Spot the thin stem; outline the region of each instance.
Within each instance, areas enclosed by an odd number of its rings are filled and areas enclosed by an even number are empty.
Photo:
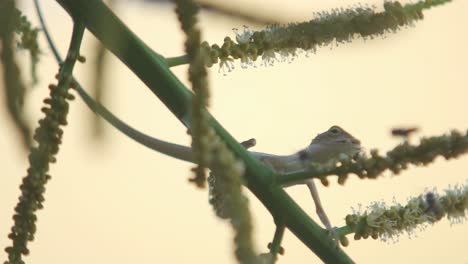
[[[186,64],[189,64],[189,60],[188,55],[180,55],[182,56],[172,57],[166,58],[166,62],[168,67],[173,67]]]
[[[39,2],[39,0],[34,0],[35,9],[41,25],[43,31],[46,37],[46,39],[52,52],[58,63],[62,63],[63,61],[58,50],[54,44],[54,43],[50,34],[47,28],[42,12]]]
[[[273,240],[270,246],[270,253],[272,256],[274,260],[276,260],[278,252],[279,254],[281,250],[281,244],[283,237],[285,229],[285,226],[281,224],[282,225],[277,225],[276,228]]]
[[[335,231],[339,237],[342,237],[355,232],[353,230],[350,226],[345,225],[347,226],[343,226],[335,229]]]

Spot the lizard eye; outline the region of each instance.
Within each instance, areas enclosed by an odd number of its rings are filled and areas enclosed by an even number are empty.
[[[330,130],[330,132],[334,134],[337,134],[341,131],[336,127],[332,127]]]

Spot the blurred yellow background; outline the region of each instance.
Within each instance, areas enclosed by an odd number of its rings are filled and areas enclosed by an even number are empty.
[[[417,126],[422,129],[418,136],[439,135],[453,129],[466,130],[468,123],[468,48],[467,17],[468,1],[455,1],[449,4],[425,11],[425,19],[395,34],[387,34],[386,39],[358,40],[338,47],[324,47],[307,57],[302,54],[292,63],[278,63],[273,67],[241,68],[237,61],[235,70],[224,76],[216,66],[210,69],[210,85],[213,93],[211,112],[237,140],[255,137],[258,145],[252,150],[281,154],[290,154],[306,146],[316,134],[335,124],[341,126],[358,138],[367,149],[377,148],[384,152],[400,142],[388,134],[393,126]],[[137,144],[106,125],[105,140],[97,141],[91,138],[90,112],[79,99],[72,104],[57,164],[51,166],[52,179],[47,185],[45,208],[38,213],[38,230],[35,241],[30,244],[31,255],[25,259],[29,263],[113,263],[236,263],[232,249],[232,234],[229,224],[216,218],[207,201],[207,191],[197,189],[187,182],[191,165],[162,155]],[[395,177],[389,172],[377,180],[359,180],[353,175],[343,187],[333,181],[329,188],[318,186],[322,201],[334,225],[342,226],[346,215],[359,205],[381,200],[391,203],[393,198],[400,202],[434,187],[441,191],[449,185],[467,182],[468,156],[455,160],[447,162],[440,158],[427,168],[412,168]],[[452,225],[445,219],[410,238],[405,234],[395,243],[370,240],[353,241],[345,251],[358,263],[468,263],[468,224]],[[154,95],[113,56],[109,61],[108,96],[105,103],[113,112],[133,126],[152,135],[169,141],[188,145],[190,141],[184,128]],[[137,1],[119,1],[116,10],[122,20],[150,46],[163,55],[174,56],[183,54],[183,35],[170,4],[150,4]],[[11,217],[20,192],[18,187],[28,165],[25,152],[20,149],[20,137],[16,135],[5,109],[0,107],[0,158],[3,173],[0,179],[0,249],[10,244],[7,235],[13,222]],[[352,5],[354,1],[255,1],[220,1],[233,6],[238,5],[253,13],[271,14],[289,21],[304,21],[311,18],[313,12]],[[58,67],[41,34],[41,47],[44,52],[39,69],[40,84],[29,93],[27,110],[34,125],[42,115],[39,110]],[[71,30],[71,20],[55,1],[43,1],[47,22],[62,53],[66,51]],[[232,27],[241,28],[245,22],[203,12],[200,19],[204,38],[211,43],[221,43],[226,35],[233,37]],[[248,190],[255,228],[254,232],[257,251],[264,252],[273,235],[274,225],[271,216]],[[320,263],[319,259],[292,234],[286,231],[283,246],[287,253],[279,258],[279,263]],[[82,54],[88,57],[88,63],[77,65],[75,75],[90,92],[95,38],[87,32]],[[314,206],[306,187],[297,185],[287,191],[317,221]],[[37,26],[37,20],[30,1],[24,1],[20,7]],[[186,65],[172,69],[187,84]],[[383,1],[368,1],[363,3],[378,4],[380,9]],[[3,105],[5,101],[3,91],[0,96]],[[2,249],[0,259],[6,258]]]

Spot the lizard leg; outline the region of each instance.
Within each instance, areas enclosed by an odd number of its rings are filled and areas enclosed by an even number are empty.
[[[247,149],[252,147],[256,145],[256,141],[255,138],[251,138],[251,139],[241,142],[240,144],[243,146]]]
[[[306,183],[307,187],[308,187],[312,197],[315,204],[316,212],[319,217],[320,220],[336,241],[337,245],[338,248],[339,246],[339,239],[338,235],[333,227],[332,227],[329,219],[325,212],[321,203],[317,188],[313,180],[311,179],[312,180],[307,180]]]

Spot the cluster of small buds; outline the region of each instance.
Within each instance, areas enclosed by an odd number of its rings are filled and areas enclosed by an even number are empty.
[[[223,219],[231,219],[232,215],[232,209],[231,209],[233,201],[230,195],[226,194],[224,190],[228,187],[222,178],[218,177],[211,172],[207,179],[209,192],[208,195],[209,202],[217,216]],[[248,202],[248,199],[244,196],[241,197],[246,201],[244,202]]]
[[[213,149],[212,140],[214,133],[209,125],[206,117],[207,113],[204,109],[204,106],[201,106],[200,101],[195,99],[192,106],[192,116],[193,120],[191,134],[192,132],[192,147],[194,154],[196,160],[198,165],[191,170],[195,173],[194,177],[189,179],[189,181],[195,183],[197,187],[201,188],[205,188],[205,173],[206,169],[211,162],[212,158],[212,153]]]
[[[236,36],[234,41],[227,36],[220,48],[218,44],[210,45],[205,42],[201,47],[206,50],[205,64],[209,67],[219,62],[220,70],[224,72],[234,69],[233,60],[240,59],[242,67],[255,66],[258,56],[262,58],[262,65],[269,66],[278,61],[286,61],[290,62],[296,58],[298,53],[308,54],[316,51],[317,47],[349,42],[358,35],[365,39],[383,35],[396,31],[402,27],[411,25],[416,21],[424,18],[421,10],[450,1],[448,0],[434,0],[403,5],[398,2],[384,2],[384,12],[376,12],[374,7],[358,5],[347,8],[339,8],[314,14],[314,19],[301,23],[291,23],[287,25],[271,25],[260,31],[252,31],[245,25],[243,30],[233,29]]]
[[[208,118],[205,109],[209,104],[210,93],[208,88],[207,73],[204,58],[208,56],[207,52],[200,43],[201,35],[200,30],[196,27],[198,7],[193,1],[187,0],[175,0],[176,12],[182,29],[186,35],[185,48],[190,63],[188,73],[194,95],[192,101],[192,125],[191,129],[192,141],[192,147],[194,151],[194,155],[197,165],[193,170],[196,175],[188,180],[194,183],[200,188],[204,188],[206,179],[206,169],[209,163],[209,157],[211,150],[211,144],[206,135],[209,130]]]
[[[8,112],[17,130],[22,137],[23,149],[28,150],[32,143],[31,138],[31,133],[29,125],[27,121],[24,117],[24,102],[26,90],[26,86],[23,80],[21,71],[16,56],[16,47],[29,49],[32,63],[31,64],[33,85],[36,81],[36,66],[38,59],[39,50],[37,44],[37,31],[31,29],[31,25],[27,20],[25,16],[22,16],[20,11],[15,8],[15,1],[0,1],[0,39],[1,43],[0,54],[0,62],[2,70],[5,76],[2,80],[4,80],[2,89],[4,89]],[[21,40],[17,42],[15,35],[21,36]]]
[[[408,200],[407,204],[404,206],[395,202],[394,205],[388,206],[383,202],[377,202],[373,203],[362,213],[362,209],[354,210],[353,214],[346,216],[346,224],[355,233],[354,237],[357,241],[361,238],[367,239],[370,236],[374,239],[380,238],[385,241],[393,240],[394,241],[403,233],[407,233],[410,237],[414,235],[416,229],[422,230],[429,224],[433,224],[441,219],[445,216],[453,223],[458,223],[464,221],[468,213],[468,185],[465,185],[447,189],[444,196],[440,196],[435,192],[430,192]]]
[[[237,258],[244,263],[252,263],[258,259],[253,249],[251,216],[248,207],[248,200],[242,193],[242,187],[245,170],[245,166],[243,162],[235,157],[220,137],[210,128],[209,139],[211,143],[212,150],[210,158],[210,168],[212,172],[208,178],[209,190],[209,201],[218,217],[225,219],[229,219],[235,231],[235,236],[234,240],[236,247],[235,253]]]
[[[355,174],[361,178],[375,178],[382,174],[387,169],[396,175],[403,170],[407,169],[409,164],[419,166],[423,166],[433,162],[436,157],[442,156],[446,159],[452,159],[468,152],[468,130],[463,134],[453,129],[450,134],[425,138],[421,138],[419,145],[411,146],[407,140],[387,152],[386,156],[380,155],[377,150],[371,150],[369,158],[364,152],[356,157],[348,157],[342,154],[339,159],[327,164],[322,164],[312,163],[306,173],[309,177],[312,176],[320,179],[324,185],[328,185],[327,175],[338,175],[338,183],[344,184],[349,174]]]
[[[229,212],[225,205],[226,204],[226,200],[223,194],[222,189],[223,189],[220,185],[216,180],[215,176],[214,176],[211,171],[207,179],[208,185],[208,200],[214,211],[217,216],[223,219],[227,219],[230,217]]]
[[[33,28],[28,20],[26,16],[22,15],[18,9],[14,9],[16,10],[12,14],[15,20],[14,25],[16,33],[20,36],[20,40],[18,43],[19,48],[28,50],[30,55],[31,61],[32,77],[33,83],[37,83],[36,67],[39,61],[39,57],[40,51],[38,43],[38,36],[39,28]]]
[[[243,163],[235,157],[218,136],[210,129],[211,133],[206,138],[210,140],[213,148],[210,157],[210,166],[212,171],[208,177],[209,195],[209,202],[212,206],[217,216],[224,219],[232,219],[234,208],[236,205],[238,198],[243,199],[242,203],[248,201],[246,197],[238,194],[236,190],[241,188],[245,167]]]
[[[66,118],[68,113],[69,107],[67,100],[74,100],[73,95],[69,93],[70,76],[62,76],[58,85],[49,84],[50,96],[43,101],[49,107],[44,107],[40,110],[45,114],[45,117],[39,121],[39,127],[35,130],[34,139],[38,142],[38,146],[32,148],[29,157],[30,166],[27,171],[27,175],[24,179],[20,187],[22,194],[19,202],[15,208],[16,213],[13,218],[15,223],[8,237],[13,240],[13,246],[5,249],[9,257],[8,263],[24,263],[21,259],[21,255],[26,255],[30,252],[27,248],[27,241],[33,241],[36,228],[35,223],[37,219],[34,211],[43,208],[45,185],[51,177],[48,173],[50,163],[56,163],[55,155],[58,153],[63,133],[61,126],[65,126],[67,122]]]
[[[211,172],[207,180],[209,188],[209,202],[212,206],[217,216],[223,219],[230,219],[232,209],[230,209],[232,205],[232,199],[226,195],[225,189],[228,187],[222,177],[217,177]],[[239,161],[235,161],[231,160],[232,155],[228,155],[226,160],[230,160],[230,162],[234,162],[234,167],[238,170],[235,174],[243,175],[245,169],[243,163]],[[240,143],[247,149],[256,145],[256,140],[253,138],[248,140]],[[244,196],[243,195],[241,199],[248,203],[248,199]],[[213,139],[219,139],[218,137]]]

